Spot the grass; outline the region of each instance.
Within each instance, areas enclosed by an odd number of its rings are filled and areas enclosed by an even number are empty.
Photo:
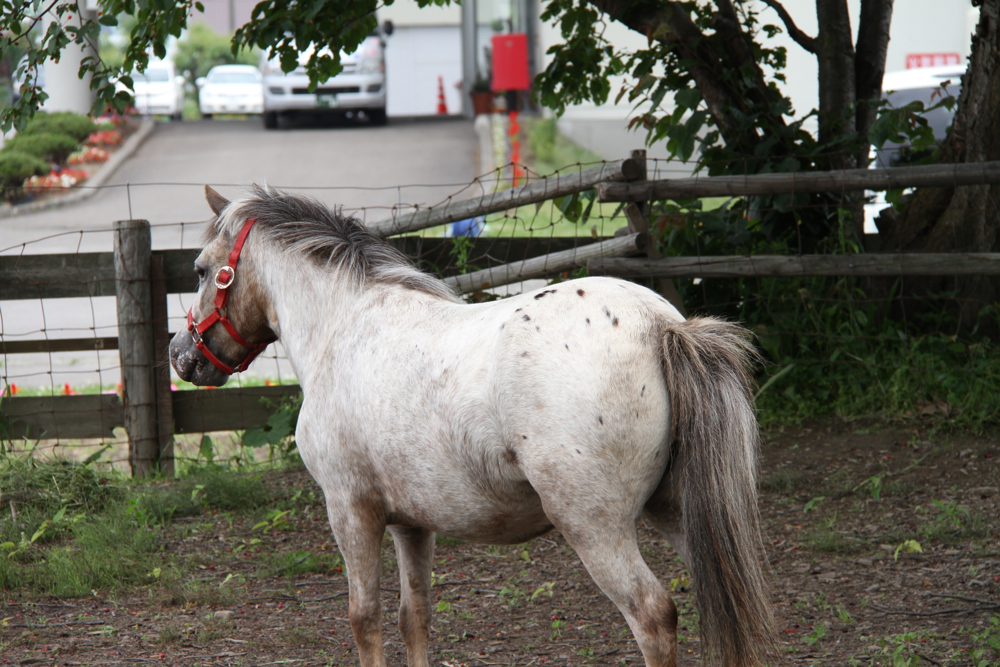
[[[782,467],[762,477],[759,482],[759,486],[760,490],[785,495],[791,494],[795,489],[801,477],[801,474],[788,468]]]
[[[178,601],[222,599],[230,594],[218,586],[203,587],[194,582],[181,583],[191,565],[161,551],[163,530],[178,528],[172,524],[177,518],[201,516],[209,512],[245,517],[252,526],[262,517],[267,530],[285,528],[280,518],[291,515],[296,507],[315,503],[314,494],[265,484],[260,476],[214,466],[193,467],[178,481],[155,480],[136,482],[119,473],[97,470],[86,464],[65,460],[47,461],[9,455],[0,457],[0,494],[4,501],[0,517],[0,588],[26,590],[57,597],[82,597],[96,590],[112,592],[135,586],[149,586],[159,590],[159,596]],[[286,562],[274,561],[268,573],[290,576],[300,572],[329,570],[337,566],[339,556],[299,554]],[[187,529],[197,531],[196,525],[184,524]]]

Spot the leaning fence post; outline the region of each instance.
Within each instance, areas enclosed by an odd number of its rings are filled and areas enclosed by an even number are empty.
[[[114,257],[124,422],[129,441],[129,460],[133,476],[144,476],[153,471],[158,457],[158,426],[154,362],[153,319],[151,284],[151,235],[148,220],[121,220],[114,223]]]
[[[625,213],[630,232],[649,234],[651,239],[646,251],[647,257],[654,259],[659,259],[660,255],[655,234],[650,231],[650,203],[646,201],[628,203],[625,209]],[[659,278],[652,281],[663,297],[667,299],[685,317],[686,312],[680,295],[670,278]],[[647,180],[647,168],[646,153],[645,149],[631,150],[630,158],[641,165],[639,180],[643,181]]]

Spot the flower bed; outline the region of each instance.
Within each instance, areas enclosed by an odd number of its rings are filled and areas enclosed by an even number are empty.
[[[45,193],[52,190],[63,190],[74,186],[85,180],[88,175],[85,171],[71,169],[67,167],[53,167],[49,173],[43,176],[32,176],[24,182],[24,190],[30,195],[36,195]]]
[[[116,129],[103,129],[92,133],[87,137],[84,143],[89,146],[118,146],[122,141],[122,134]]]
[[[68,165],[77,165],[87,163],[95,163],[106,162],[109,158],[110,154],[107,149],[97,146],[90,146],[79,149],[69,156],[68,161]]]

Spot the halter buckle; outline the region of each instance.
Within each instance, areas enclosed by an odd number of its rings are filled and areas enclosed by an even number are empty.
[[[215,275],[214,282],[216,288],[221,290],[229,288],[232,284],[235,278],[235,269],[228,265],[219,268]]]

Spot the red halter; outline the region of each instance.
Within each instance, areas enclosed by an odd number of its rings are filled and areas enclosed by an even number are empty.
[[[238,260],[247,236],[257,219],[252,218],[245,221],[231,252],[227,264],[217,270],[214,280],[217,291],[214,302],[215,310],[206,318],[200,322],[194,322],[192,308],[188,314],[188,327],[197,348],[214,366],[228,375],[246,370],[249,365],[274,339],[256,344],[249,343],[242,338],[228,318],[222,311],[226,306],[229,295],[229,290],[235,279]],[[234,367],[228,366],[209,350],[203,339],[203,334],[216,323],[221,323],[235,342],[249,350],[243,360]]]

